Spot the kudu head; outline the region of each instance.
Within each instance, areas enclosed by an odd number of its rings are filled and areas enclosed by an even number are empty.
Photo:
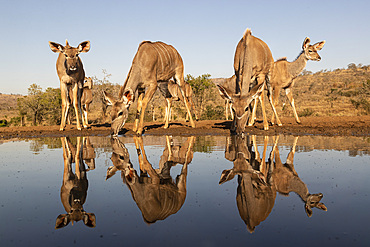
[[[93,85],[93,81],[91,77],[85,77],[83,87],[85,88],[92,89]]]
[[[221,94],[232,103],[232,108],[234,115],[234,119],[231,127],[231,131],[239,135],[243,134],[245,129],[246,124],[249,118],[250,112],[250,106],[251,102],[255,99],[263,92],[264,88],[264,84],[260,84],[262,85],[257,85],[252,88],[248,93],[244,94],[239,93],[237,94],[233,94],[227,89],[221,85],[217,85]]]
[[[66,214],[61,214],[57,217],[56,222],[55,228],[58,229],[62,228],[66,226],[67,226],[71,221],[73,226],[73,222],[77,222],[81,220],[83,220],[84,224],[89,227],[93,227],[92,228],[96,226],[96,218],[94,213],[88,213],[84,211],[83,207],[83,203],[82,201],[78,199],[70,198],[70,203],[71,209],[69,210],[71,211]]]
[[[90,49],[90,41],[85,41],[80,43],[77,48],[71,47],[66,39],[66,44],[67,45],[63,46],[60,44],[53,42],[49,41],[49,45],[52,51],[56,53],[60,53],[64,55],[65,57],[64,66],[65,64],[66,73],[69,75],[75,73],[79,70],[79,59],[78,55],[82,52],[88,52]]]
[[[321,199],[323,198],[323,194],[321,193],[317,193],[319,194],[309,194],[305,202],[305,210],[308,217],[311,217],[313,213],[312,208],[314,208],[314,207],[322,210],[327,211],[327,207],[323,204],[325,203],[320,203]]]
[[[303,43],[302,47],[303,51],[302,51],[304,54],[306,59],[309,60],[316,61],[320,61],[321,59],[321,58],[317,52],[322,49],[325,43],[325,41],[318,42],[313,45],[310,45],[310,38],[306,37]]]
[[[107,171],[106,180],[107,180],[114,175],[119,170],[123,171],[122,172],[122,176],[123,176],[129,181],[133,179],[130,179],[134,176],[135,172],[135,171],[131,162],[130,161],[129,153],[127,149],[123,143],[117,138],[119,137],[112,137],[111,140],[112,147],[113,151],[112,153],[111,160],[113,164],[113,166],[108,167]]]
[[[112,107],[110,113],[111,118],[112,122],[111,127],[111,132],[112,136],[117,136],[119,132],[124,125],[128,117],[128,111],[129,107],[133,101],[133,95],[131,91],[128,91],[124,94],[122,96],[119,100],[116,100],[113,96],[108,93],[104,91],[103,92],[103,96],[104,94],[103,100],[106,105],[111,105]]]

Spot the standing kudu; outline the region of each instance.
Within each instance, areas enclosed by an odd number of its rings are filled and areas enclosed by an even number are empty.
[[[172,78],[180,86],[186,109],[189,116],[191,126],[195,127],[190,111],[188,101],[185,94],[184,67],[182,59],[180,55],[174,47],[161,42],[155,42],[145,41],[140,44],[137,52],[134,58],[126,80],[120,91],[118,100],[115,100],[109,93],[104,92],[105,102],[112,106],[111,113],[112,123],[111,127],[113,135],[117,135],[120,130],[126,121],[128,116],[128,109],[135,96],[135,92],[138,91],[138,100],[136,116],[133,131],[140,135],[143,133],[144,113],[148,103],[152,98],[160,81],[165,82]]]
[[[165,112],[165,121],[164,119],[165,124],[164,128],[168,128],[169,122],[170,120],[171,122],[171,110],[172,102],[181,100],[180,101],[184,102],[184,99],[182,95],[181,90],[177,83],[176,83],[172,80],[168,81],[170,82],[160,82],[158,83],[158,87],[161,93],[166,100],[167,104]],[[185,96],[187,99],[191,108],[193,109],[195,115],[195,119],[198,120],[197,114],[194,103],[192,99],[193,93],[192,89],[189,83],[185,82]],[[186,121],[188,120],[189,116],[190,115],[186,114]]]
[[[85,120],[86,125],[88,126],[88,117],[89,107],[93,99],[92,89],[93,85],[93,82],[91,77],[86,77],[84,81],[82,94],[81,99],[81,105],[83,113],[83,116]]]
[[[85,74],[82,62],[78,55],[82,52],[88,52],[90,48],[90,41],[85,41],[79,44],[77,48],[71,47],[66,39],[66,44],[64,47],[60,44],[49,41],[49,45],[52,51],[59,54],[56,64],[57,73],[60,80],[60,84],[62,104],[62,117],[60,127],[60,131],[64,131],[66,124],[66,120],[68,117],[68,113],[70,105],[72,103],[75,110],[77,125],[77,129],[81,131],[80,116],[82,119],[83,128],[87,128],[87,119],[84,119],[81,109],[81,102],[82,90],[84,82]]]
[[[247,29],[237,46],[234,59],[234,67],[236,79],[236,88],[226,88],[220,85],[218,85],[220,91],[224,96],[232,102],[232,108],[234,112],[234,119],[232,124],[231,131],[241,134],[244,132],[246,124],[250,114],[250,104],[252,100],[258,97],[260,98],[262,108],[264,123],[264,129],[268,130],[268,124],[265,112],[265,108],[263,102],[263,92],[265,81],[268,77],[273,65],[273,60],[271,52],[266,43],[252,35],[250,29]],[[255,84],[255,81],[257,85],[250,89],[250,86]]]
[[[96,223],[96,219],[94,214],[85,212],[83,208],[87,195],[88,185],[87,174],[84,163],[84,156],[87,156],[90,164],[94,163],[96,162],[91,161],[92,156],[84,154],[84,143],[90,143],[84,136],[81,143],[81,137],[77,137],[77,149],[72,145],[68,137],[61,137],[63,152],[64,166],[63,181],[60,194],[62,203],[67,213],[65,214],[60,214],[57,218],[55,228],[58,229],[66,226],[71,222],[83,220],[84,224],[89,227],[95,227]],[[75,172],[72,171],[72,163],[76,164]],[[95,153],[93,151],[89,153]]]
[[[310,40],[307,36],[304,41],[302,47],[302,51],[296,59],[296,60],[292,62],[288,62],[285,58],[277,60],[274,64],[270,80],[266,82],[268,93],[268,97],[274,113],[272,115],[271,119],[271,123],[274,124],[275,122],[275,115],[276,117],[276,122],[278,126],[281,126],[282,124],[277,114],[276,109],[278,102],[281,89],[284,89],[287,97],[293,110],[294,115],[297,123],[301,123],[300,122],[295,106],[292,89],[294,85],[295,80],[298,76],[305,68],[308,60],[316,61],[320,61],[321,57],[319,56],[318,51],[322,49],[325,43],[325,41],[318,42],[313,45],[310,44]],[[255,108],[254,107],[251,121],[249,122],[249,126],[253,124],[255,112]]]

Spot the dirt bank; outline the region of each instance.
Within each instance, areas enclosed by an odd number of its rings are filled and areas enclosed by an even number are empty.
[[[301,117],[302,124],[297,124],[293,118],[282,118],[283,127],[271,126],[268,131],[263,131],[263,126],[261,121],[257,121],[255,126],[246,128],[246,133],[252,134],[263,135],[289,134],[292,135],[314,135],[337,136],[370,136],[370,116],[352,116],[350,117]],[[67,126],[66,130],[62,132],[59,131],[59,126],[14,127],[6,127],[0,128],[0,138],[4,139],[17,138],[48,137],[73,136],[86,135],[84,136],[110,135],[110,127],[107,123],[106,125],[92,125],[90,129],[78,131],[75,125],[71,125]],[[163,124],[158,122],[154,123],[146,123],[144,135],[193,135],[197,136],[202,135],[226,135],[230,133],[229,129],[232,121],[218,120],[214,121],[197,121],[195,129],[191,128],[188,123],[182,122],[173,122],[168,129],[163,129]],[[127,123],[122,130],[120,134],[129,135],[133,135],[132,128],[132,123]]]

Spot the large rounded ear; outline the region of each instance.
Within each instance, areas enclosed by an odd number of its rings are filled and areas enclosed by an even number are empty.
[[[310,42],[310,38],[308,37],[306,37],[303,43],[302,48],[303,50],[307,49],[308,45],[309,47]]]
[[[233,179],[235,176],[235,172],[234,174],[233,169],[227,169],[229,170],[224,170],[221,175],[220,179],[219,184],[222,184]]]
[[[227,99],[231,101],[233,101],[232,97],[230,95],[227,91],[226,88],[223,87],[223,86],[216,84],[218,85],[216,85],[220,94],[222,98]]]
[[[56,53],[63,53],[64,49],[64,47],[60,44],[53,42],[49,41],[49,45],[52,51]]]
[[[108,93],[104,91],[103,92],[103,103],[105,103],[107,105],[113,105],[116,101],[113,96]]]
[[[309,205],[305,205],[305,211],[308,217],[311,217],[313,213],[313,212],[310,206]]]
[[[316,50],[321,50],[323,47],[326,41],[324,40],[325,41],[318,42],[313,45],[314,46]]]
[[[94,213],[85,213],[83,216],[83,221],[85,225],[92,228],[96,226],[96,218]]]
[[[134,95],[133,91],[130,89],[128,90],[123,94],[122,99],[128,109],[129,105],[130,106],[133,101]]]
[[[90,41],[83,41],[85,42],[81,42],[78,46],[78,48],[77,46],[79,52],[85,52],[85,53],[89,51],[90,49]]]
[[[264,87],[264,83],[259,84],[261,85],[257,85],[252,88],[250,92],[251,93],[249,93],[252,98],[253,99],[254,99],[258,97],[263,93]]]
[[[59,229],[64,227],[68,225],[70,221],[70,215],[68,214],[62,214],[57,217],[56,222],[55,229]]]

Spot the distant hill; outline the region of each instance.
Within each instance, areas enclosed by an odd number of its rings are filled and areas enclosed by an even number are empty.
[[[17,95],[13,94],[4,94],[0,93],[0,119],[5,119],[10,120],[11,117],[14,117],[18,115],[17,110],[17,99],[24,96],[18,94]]]

